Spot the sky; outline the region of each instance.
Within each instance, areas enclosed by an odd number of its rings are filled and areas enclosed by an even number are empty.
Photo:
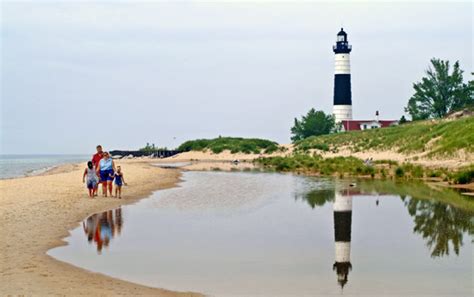
[[[470,2],[459,3],[445,2],[271,2],[267,1],[239,2],[209,2],[187,1],[178,2],[80,1],[43,2],[39,1],[1,1],[1,86],[0,154],[90,154],[98,143],[108,149],[136,149],[148,143],[172,148],[189,139],[233,136],[266,138],[282,143],[290,143],[290,129],[295,118],[304,114],[311,108],[332,113],[334,69],[334,54],[331,48],[342,25],[353,47],[351,58],[352,97],[354,119],[373,119],[376,110],[380,111],[380,119],[399,119],[404,113],[403,109],[413,92],[412,84],[421,79],[432,57],[459,61],[467,79],[471,79],[473,40],[472,22],[473,6]]]

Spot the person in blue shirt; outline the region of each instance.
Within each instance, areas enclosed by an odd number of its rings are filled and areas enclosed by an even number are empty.
[[[118,198],[121,199],[121,195],[122,187],[123,185],[127,185],[125,182],[123,173],[120,166],[117,166],[117,171],[114,173],[113,178],[114,176],[115,190],[115,196],[116,198],[118,194]]]
[[[100,182],[102,183],[103,195],[103,196],[107,197],[107,188],[109,191],[111,197],[112,195],[112,182],[114,175],[115,169],[115,164],[113,160],[108,152],[104,152],[103,154],[103,158],[99,161],[99,165],[97,169],[97,172],[100,178]]]

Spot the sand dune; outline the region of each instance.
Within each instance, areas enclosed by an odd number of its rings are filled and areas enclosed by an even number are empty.
[[[327,158],[341,156],[347,157],[352,156],[359,158],[363,160],[370,158],[374,160],[393,160],[400,163],[407,162],[428,167],[442,168],[451,168],[453,169],[465,166],[474,162],[474,154],[470,154],[461,152],[457,155],[434,158],[427,158],[425,153],[411,154],[404,154],[391,150],[384,150],[374,151],[374,150],[359,152],[351,152],[348,148],[341,147],[337,153],[327,152],[317,150],[313,150],[309,153],[317,153]],[[217,154],[207,151],[193,151],[181,153],[171,157],[157,161],[161,163],[175,162],[198,161],[196,165],[184,167],[187,169],[194,170],[205,169],[202,164],[207,163],[211,170],[213,166],[211,162],[229,162],[235,160],[250,162],[259,157],[284,156],[291,155],[294,149],[292,144],[281,145],[287,149],[282,152],[278,152],[271,154],[249,154],[239,153],[233,154],[227,151]]]

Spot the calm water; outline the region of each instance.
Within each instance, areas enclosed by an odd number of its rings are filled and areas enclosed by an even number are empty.
[[[0,155],[0,179],[24,176],[38,174],[61,164],[72,163],[89,160],[90,156],[80,155]]]
[[[51,250],[49,254],[59,259],[92,271],[146,285],[174,290],[202,292],[211,296],[325,296],[329,295],[454,296],[470,296],[472,292],[472,238],[468,231],[472,227],[473,203],[451,191],[440,192],[423,185],[398,184],[391,182],[358,182],[355,188],[346,182],[281,174],[260,173],[187,172],[180,187],[156,192],[151,198],[142,200],[136,204],[93,215],[85,220],[67,239],[69,245]],[[442,203],[447,198],[465,210]]]

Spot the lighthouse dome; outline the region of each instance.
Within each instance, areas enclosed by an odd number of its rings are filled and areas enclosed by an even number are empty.
[[[347,34],[343,29],[342,27],[341,29],[338,33],[337,35],[340,36],[347,36]]]

